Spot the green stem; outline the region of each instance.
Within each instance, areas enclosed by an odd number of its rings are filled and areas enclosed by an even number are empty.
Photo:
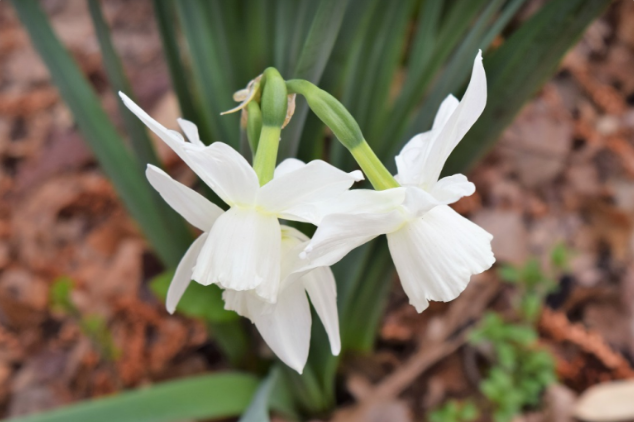
[[[253,167],[258,177],[261,187],[273,179],[274,170],[276,165],[279,144],[281,131],[281,127],[263,125],[261,131]]]
[[[261,187],[272,180],[276,164],[282,126],[286,117],[287,107],[287,92],[286,83],[279,73],[275,68],[269,67],[264,72],[261,82],[262,86],[261,109],[262,124],[253,167],[258,177]]]
[[[376,190],[383,190],[400,187],[399,183],[398,183],[376,155],[367,142],[365,140],[349,150],[368,179]]]

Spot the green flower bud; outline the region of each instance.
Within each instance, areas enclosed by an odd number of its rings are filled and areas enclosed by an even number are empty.
[[[275,68],[266,68],[261,82],[262,86],[261,109],[262,123],[253,167],[259,179],[261,187],[272,180],[276,163],[281,131],[286,118],[288,101],[286,83],[279,73]]]
[[[304,80],[291,80],[286,82],[289,93],[297,93],[303,95],[306,99],[311,110],[328,126],[343,145],[350,150],[365,142],[361,129],[356,121],[349,112],[335,97],[311,83]]]
[[[286,118],[288,100],[286,84],[278,71],[271,67],[266,69],[263,75],[263,82],[264,84],[261,101],[262,117],[262,122],[264,126],[282,127]]]
[[[311,110],[330,128],[337,138],[351,153],[376,190],[395,188],[400,186],[378,158],[365,140],[359,125],[349,112],[335,97],[306,80],[291,80],[286,82],[289,93],[295,93],[303,95],[306,99]]]

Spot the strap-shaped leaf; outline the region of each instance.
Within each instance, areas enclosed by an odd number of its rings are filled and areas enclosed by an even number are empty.
[[[118,98],[118,92],[123,92],[134,100],[134,95],[128,79],[124,71],[123,65],[118,54],[116,52],[111,39],[109,27],[105,21],[100,7],[99,0],[88,0],[89,9],[95,31],[101,50],[103,62],[110,85],[117,102],[118,107],[131,142],[132,148],[141,167],[144,171],[147,164],[159,165],[155,151],[147,132],[146,128],[140,120],[126,108],[124,104]]]
[[[212,419],[233,417],[242,413],[249,403],[258,385],[257,377],[245,374],[228,372],[194,377],[176,381],[167,382],[105,398],[84,402],[42,414],[13,419],[12,422],[174,422],[196,419]]]
[[[15,0],[13,4],[30,35],[31,39],[47,66],[54,82],[67,105],[70,109],[81,131],[105,173],[109,177],[127,209],[140,226],[153,247],[167,265],[174,266],[178,263],[190,240],[189,234],[166,222],[167,205],[155,199],[152,189],[142,173],[138,165],[103,109],[98,98],[73,59],[54,33],[46,16],[39,6],[37,0]]]
[[[273,367],[268,376],[260,384],[252,400],[247,409],[240,418],[238,422],[270,422],[269,411],[271,396],[280,376],[278,367]]]
[[[483,0],[461,0],[454,4],[447,12],[447,16],[438,23],[438,33],[434,36],[433,29],[421,26],[417,31],[422,31],[414,45],[418,48],[428,48],[433,45],[433,54],[420,50],[411,50],[409,57],[422,56],[421,60],[413,60],[414,67],[407,70],[407,75],[403,86],[391,110],[385,119],[379,134],[369,134],[367,138],[378,137],[381,146],[392,143],[401,138],[407,123],[414,110],[426,92],[430,83],[445,63],[446,59],[456,47],[473,20],[483,9],[487,2]],[[428,8],[427,3],[435,0],[426,0],[426,8],[432,16],[431,21],[423,20],[423,24],[435,26],[434,14],[438,12]],[[424,41],[423,37],[433,36],[435,41],[429,43]],[[376,141],[369,139],[372,144],[376,146]],[[443,1],[443,5],[450,4]]]
[[[351,90],[346,90],[346,99],[349,109],[365,133],[369,134],[373,133],[387,109],[387,98],[399,60],[402,56],[407,27],[410,20],[415,2],[409,0],[398,2],[379,2],[378,6],[374,12],[364,37],[360,55],[362,62],[357,65],[357,71],[353,81],[355,94],[351,95]],[[355,169],[354,161],[348,152],[342,153],[338,147],[333,151],[337,160],[335,164],[346,170]],[[369,142],[377,141],[378,136],[369,136]]]
[[[211,28],[210,17],[214,12],[209,3],[204,0],[181,0],[176,2],[181,24],[189,49],[194,77],[194,84],[200,98],[201,118],[209,122],[214,139],[204,142],[220,141],[239,149],[239,129],[238,114],[220,116],[221,112],[231,109],[235,104],[232,99],[233,92],[239,88],[233,80],[233,75],[227,73],[228,66],[223,63],[232,58],[222,56],[222,52],[226,50],[221,46],[222,42]]]
[[[413,136],[430,128],[436,111],[447,95],[454,93],[463,85],[471,73],[473,62],[479,49],[486,50],[494,38],[508,23],[526,0],[515,0],[508,2],[499,15],[492,19],[499,11],[506,1],[492,0],[479,17],[445,67],[426,98],[425,103],[416,114],[410,123],[409,127],[397,148],[392,148],[390,156],[394,156],[404,143]]]
[[[173,0],[154,0],[153,3],[155,17],[162,43],[163,53],[169,69],[173,89],[178,99],[182,116],[186,119],[196,123],[201,133],[201,139],[208,142],[211,138],[210,130],[204,119],[201,119],[194,100],[188,80],[188,77],[191,73],[185,64],[182,57],[178,39],[177,22],[175,18],[175,8]]]
[[[314,83],[318,83],[326,66],[342,23],[348,0],[322,0],[320,3],[303,46],[297,65],[293,73],[293,78],[305,79]],[[288,127],[283,131],[279,154],[280,159],[296,156],[300,139],[308,111],[308,104],[302,99],[298,103],[292,120]],[[288,79],[288,75],[283,75]]]
[[[500,48],[484,59],[488,82],[488,103],[481,117],[452,154],[444,168],[444,173],[451,174],[462,172],[469,168],[490,149],[505,127],[509,124],[525,102],[555,73],[562,57],[579,39],[588,25],[610,5],[610,0],[554,0],[549,2],[517,30]]]

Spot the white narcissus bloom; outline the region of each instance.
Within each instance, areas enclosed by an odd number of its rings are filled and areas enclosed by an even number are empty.
[[[339,330],[335,279],[329,267],[303,269],[304,263],[298,255],[308,242],[309,238],[295,229],[281,225],[281,259],[280,263],[281,283],[276,304],[272,304],[264,300],[253,291],[224,290],[225,309],[232,310],[249,319],[254,323],[265,341],[278,357],[290,367],[301,373],[308,357],[311,329],[311,313],[306,294],[307,293],[328,334],[333,355],[338,355],[341,348]],[[189,285],[192,278],[192,269],[198,257],[212,227],[219,219],[223,211],[201,195],[176,181],[157,167],[148,166],[147,176],[150,182],[167,202],[171,206],[192,224],[204,232],[192,244],[180,262],[168,290],[166,301],[166,306],[170,314],[174,312],[179,301]]]
[[[295,221],[308,222],[317,225],[328,211],[332,199],[349,189],[354,182],[364,179],[360,171],[346,173],[318,159],[307,164],[295,159],[287,159],[276,168],[273,180],[260,187],[256,173],[243,156],[228,145],[217,141],[207,147],[200,141],[196,127],[193,123],[179,119],[179,124],[191,142],[186,142],[178,132],[166,129],[148,115],[126,96],[121,94],[124,103],[134,113],[159,137],[171,147],[217,195],[231,207],[226,213],[217,211],[208,215],[214,221],[203,226],[196,224],[183,212],[184,217],[205,232],[190,248],[183,260],[194,268],[191,277],[202,285],[217,284],[222,288],[240,291],[252,291],[271,304],[276,302],[281,280],[281,250],[282,236],[279,218]],[[148,166],[148,179],[174,209],[181,212],[188,200],[199,214],[207,214],[209,207],[203,208],[195,201],[189,201],[197,194],[192,191],[175,190],[173,183],[162,185],[170,177],[153,166]]]
[[[217,274],[237,274],[245,278],[264,269],[260,284],[241,290],[226,289],[223,294],[226,308],[248,318],[255,324],[265,341],[281,360],[301,374],[306,362],[310,343],[311,316],[307,293],[328,334],[333,354],[338,355],[341,349],[334,275],[328,267],[307,266],[298,256],[310,240],[299,231],[279,224],[277,218],[318,223],[329,208],[328,199],[341,194],[355,181],[363,179],[360,172],[345,173],[321,161],[306,164],[297,159],[287,159],[276,167],[273,180],[260,189],[255,173],[243,157],[227,145],[220,143],[207,147],[200,141],[197,128],[193,123],[179,119],[179,124],[190,142],[186,142],[178,132],[167,129],[150,117],[126,96],[121,94],[124,103],[156,134],[164,141],[209,185],[232,207],[227,213],[195,191],[173,179],[161,169],[149,164],[145,176],[167,203],[191,224],[203,232],[191,245],[179,263],[167,293],[166,307],[172,314],[192,279],[207,284],[216,282],[226,288],[225,284],[215,280],[224,279]],[[193,268],[212,271],[197,278]]]
[[[435,118],[432,129],[411,139],[396,158],[398,170],[397,180],[403,187],[380,191],[356,190],[344,193],[331,208],[331,214],[323,219],[302,257],[309,259],[313,266],[332,265],[353,249],[381,234],[387,234],[389,248],[403,287],[413,305],[420,313],[429,306],[428,300],[445,301],[453,300],[466,288],[471,275],[482,272],[491,267],[495,260],[490,246],[492,235],[452,210],[448,205],[475,192],[475,186],[462,174],[439,178],[443,166],[452,151],[482,113],[487,99],[486,79],[480,52],[475,60],[469,85],[461,101],[450,95],[443,101]]]

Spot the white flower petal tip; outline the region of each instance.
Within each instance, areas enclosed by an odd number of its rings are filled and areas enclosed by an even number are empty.
[[[191,144],[199,147],[203,147],[205,146],[200,139],[198,129],[196,125],[192,122],[182,118],[177,118],[177,122]]]
[[[356,170],[349,173],[348,174],[357,182],[365,180],[364,174],[363,174],[361,170]]]
[[[441,103],[430,131],[415,136],[407,143],[396,158],[396,162],[398,170],[398,179],[402,184],[417,186],[427,190],[431,189],[438,180],[442,169],[450,154],[475,123],[485,109],[487,98],[487,81],[480,51],[474,60],[470,80],[466,91],[460,101],[450,95]]]
[[[426,310],[429,306],[429,301],[425,300],[421,300],[415,301],[410,300],[410,305],[414,306],[414,307],[419,314]]]
[[[310,254],[313,250],[314,248],[312,244],[310,242],[299,254],[299,258],[302,260],[308,260],[310,256]]]
[[[134,104],[134,103],[124,92],[120,91],[118,91],[118,94],[119,96],[122,100],[127,106],[127,103],[131,103]]]

